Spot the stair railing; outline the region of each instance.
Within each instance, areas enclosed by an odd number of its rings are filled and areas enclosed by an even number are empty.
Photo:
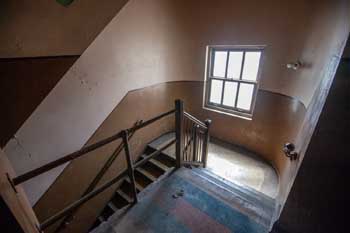
[[[101,180],[107,171],[112,165],[114,161],[118,158],[124,147],[123,140],[116,148],[106,161],[103,166],[96,175],[92,181],[80,197],[81,198],[86,195],[90,192],[94,190],[94,189],[98,184]],[[70,214],[66,215],[63,220],[55,230],[54,233],[57,233],[64,229],[66,226],[70,224],[74,217],[74,214],[79,208],[76,209],[71,211]],[[139,120],[135,122],[134,126],[136,126],[142,123],[144,121],[140,120]],[[129,141],[133,136],[135,132],[130,133],[128,139]]]
[[[125,170],[109,181],[95,188],[99,179],[104,175],[99,173],[95,180],[91,183],[89,187],[80,198],[69,205],[52,216],[43,221],[38,227],[38,231],[40,232],[61,219],[69,216],[82,205],[97,195],[126,177],[129,177],[132,187],[133,202],[138,203],[135,181],[135,169],[141,166],[148,161],[161,153],[172,145],[176,143],[176,165],[178,168],[189,163],[193,165],[200,164],[205,167],[207,159],[209,136],[210,119],[203,123],[188,113],[184,111],[182,100],[175,100],[175,109],[166,112],[144,122],[140,122],[129,129],[123,130],[111,136],[91,145],[85,147],[75,152],[18,176],[12,179],[9,179],[15,191],[16,186],[48,171],[75,159],[83,156],[90,152],[102,147],[121,138],[122,142],[115,152],[119,154],[118,150],[124,149],[127,165],[127,170]],[[162,147],[135,163],[133,162],[130,150],[129,140],[132,135],[137,131],[163,118],[173,114],[175,112],[175,131],[176,135],[175,139],[171,141]],[[186,121],[192,121],[192,126],[188,129]],[[191,141],[185,141],[185,136],[186,138],[191,134]],[[192,159],[187,155],[191,149]],[[110,162],[103,172],[112,164]],[[118,155],[114,155],[113,160]],[[189,134],[189,129],[191,129]]]
[[[208,150],[209,136],[209,132],[211,120],[207,119],[207,120],[203,122],[199,120],[187,112],[183,111],[183,104],[181,100],[177,104],[178,107],[176,108],[179,112],[178,115],[180,116],[176,125],[176,133],[181,135],[178,137],[181,139],[178,143],[180,155],[179,154],[180,165],[189,165],[206,167],[207,165]]]

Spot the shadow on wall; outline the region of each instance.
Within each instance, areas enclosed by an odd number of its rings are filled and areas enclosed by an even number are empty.
[[[6,113],[1,116],[0,127],[0,147],[4,147],[6,144],[22,125],[29,116],[54,87],[67,71],[80,56],[61,56],[59,57],[22,58],[8,59],[0,59],[0,85],[1,89],[0,96],[0,104],[3,112]]]
[[[350,94],[349,90],[350,82],[350,58],[342,60],[331,88],[324,107],[297,176],[279,220],[274,227],[274,233],[282,233],[287,232],[300,233],[309,232],[318,233],[333,232],[342,233],[349,232],[348,220],[349,204],[349,188],[348,184],[349,170],[349,151],[348,146],[350,127],[349,123],[350,111],[349,104]]]
[[[283,173],[290,162],[282,153],[282,147],[285,142],[293,139],[297,131],[299,124],[305,113],[305,107],[299,102],[285,96],[265,91],[259,91],[256,110],[252,121],[246,120],[209,111],[202,109],[203,82],[195,81],[182,81],[159,84],[129,92],[99,128],[88,142],[89,144],[106,137],[124,128],[130,127],[136,120],[145,119],[174,108],[174,100],[178,98],[184,100],[186,110],[202,119],[209,118],[213,120],[211,135],[228,142],[240,145],[259,154],[277,169],[278,173]],[[41,221],[79,197],[81,191],[87,186],[117,144],[113,144],[74,161],[70,164],[35,206],[35,210]],[[75,220],[64,232],[81,232],[89,228],[113,193],[114,189],[111,189],[90,201],[77,212]],[[141,154],[147,142],[167,131],[173,130],[174,119],[170,118],[158,124],[150,126],[137,133],[131,141],[132,154],[135,158]],[[116,160],[113,166],[101,182],[108,180],[125,168],[123,154]],[[78,181],[70,178],[79,177]],[[76,187],[69,190],[65,187]],[[63,193],[58,198],[57,193]]]
[[[238,117],[234,117],[229,115],[221,114],[208,110],[202,108],[202,104],[203,82],[196,82],[191,89],[192,93],[196,93],[189,102],[191,111],[202,120],[209,118],[213,121],[211,128],[211,135],[224,141],[241,146],[260,155],[266,161],[274,167],[279,177],[279,194],[283,194],[292,180],[288,179],[290,172],[296,168],[297,162],[291,162],[282,151],[284,143],[289,142],[295,143],[306,113],[306,107],[299,101],[290,97],[275,93],[263,90],[259,90],[253,118],[252,120],[246,120]],[[282,205],[284,199],[284,195],[278,195],[277,198],[278,205]]]

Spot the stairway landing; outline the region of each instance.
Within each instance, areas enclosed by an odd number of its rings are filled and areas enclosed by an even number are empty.
[[[131,232],[150,233],[185,233],[190,232],[197,233],[267,233],[269,228],[269,218],[271,219],[273,212],[273,203],[263,198],[257,198],[245,192],[237,192],[234,187],[228,187],[201,169],[194,169],[182,168],[177,170],[172,174],[159,182],[146,188],[138,204],[132,206],[117,213],[91,232],[96,233],[127,233]]]

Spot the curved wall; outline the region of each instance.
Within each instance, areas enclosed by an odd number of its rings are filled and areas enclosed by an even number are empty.
[[[18,174],[58,158],[63,155],[81,148],[128,92],[128,91],[170,81],[203,80],[205,63],[205,47],[210,44],[263,44],[267,46],[262,68],[261,89],[293,96],[308,104],[308,99],[313,93],[313,85],[319,81],[318,73],[311,73],[307,87],[302,89],[297,87],[304,87],[305,77],[296,72],[292,79],[285,72],[285,64],[299,55],[303,49],[314,50],[312,46],[303,48],[307,39],[318,40],[313,37],[308,38],[308,31],[313,15],[309,13],[318,7],[317,1],[297,0],[290,4],[277,0],[260,1],[246,0],[191,1],[187,0],[131,0],[126,5],[95,40],[16,133],[17,140],[11,140],[4,149]],[[23,184],[33,205],[63,170],[63,166]],[[343,38],[332,35],[333,29],[337,32],[346,29],[347,24],[343,22],[343,13],[328,25],[323,42],[324,47],[317,48],[321,57],[329,54],[322,51],[333,49],[326,44],[336,42]],[[310,68],[311,72],[322,67],[324,60],[320,60],[317,66]],[[315,24],[322,31],[322,24]],[[344,0],[336,0],[342,4]],[[328,0],[321,0],[327,2],[335,2]],[[248,136],[249,132],[243,132]]]
[[[174,108],[174,100],[178,98],[184,100],[186,110],[202,119],[208,118],[212,119],[211,135],[226,141],[245,147],[250,150],[257,152],[277,169],[279,173],[283,173],[285,167],[291,164],[280,151],[284,142],[293,140],[301,120],[305,112],[305,107],[299,102],[285,96],[265,91],[259,91],[254,116],[252,121],[208,111],[202,109],[203,82],[195,81],[182,81],[159,84],[129,92],[112,112],[90,139],[88,144],[95,142],[109,136],[118,131],[129,127],[137,120],[150,118],[161,113]],[[64,171],[35,206],[35,210],[40,220],[43,220],[77,198],[87,186],[107,158],[119,142],[90,153],[70,163]],[[92,200],[81,208],[75,216],[75,220],[64,232],[82,232],[88,229],[113,193],[112,188]],[[147,142],[174,128],[174,115],[156,124],[139,131],[131,141],[131,149],[134,159],[141,154]],[[102,182],[110,179],[125,168],[124,154],[121,154],[104,178]]]

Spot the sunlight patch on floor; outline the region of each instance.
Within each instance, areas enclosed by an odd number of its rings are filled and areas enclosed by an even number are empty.
[[[211,142],[209,147],[207,168],[215,174],[222,177],[227,180],[241,186],[247,186],[265,194],[271,197],[276,197],[278,182],[277,176],[273,168],[268,164],[261,160],[251,153],[247,152],[225,143]]]

